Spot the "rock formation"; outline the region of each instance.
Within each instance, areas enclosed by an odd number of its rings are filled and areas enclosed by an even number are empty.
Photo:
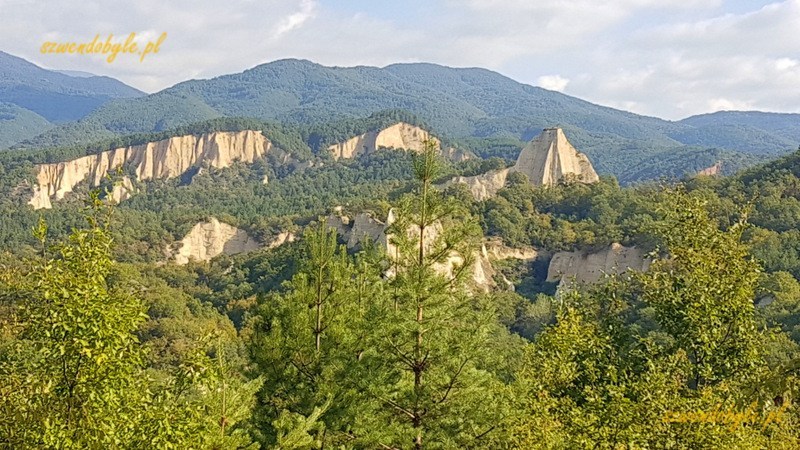
[[[123,166],[132,166],[138,181],[179,177],[189,169],[206,165],[217,168],[229,167],[235,160],[250,163],[264,156],[273,145],[258,131],[247,130],[238,132],[215,132],[197,136],[191,135],[175,137],[151,143],[120,148],[91,155],[64,162],[38,165],[36,169],[37,184],[34,188],[34,194],[28,203],[36,209],[51,207],[51,199],[61,199],[75,188],[78,184],[88,180],[91,186],[98,186],[105,176]]]
[[[278,234],[266,247],[270,249],[276,248],[286,243],[290,243],[296,241],[296,236],[294,233],[287,231],[283,231]]]
[[[548,128],[524,147],[519,156],[515,165],[509,168],[490,172],[470,177],[459,177],[452,179],[448,183],[463,183],[467,185],[470,191],[477,200],[483,200],[492,196],[504,186],[509,173],[514,172],[525,173],[532,184],[539,186],[556,184],[563,179],[568,179],[585,183],[591,183],[598,182],[599,178],[586,155],[579,152],[571,145],[560,128]]]
[[[468,150],[457,148],[449,147],[441,150],[441,153],[444,158],[454,162],[460,162],[476,158],[475,154]]]
[[[398,252],[392,242],[391,234],[386,232],[395,220],[394,210],[390,210],[385,221],[377,220],[372,214],[366,213],[357,214],[352,220],[341,213],[341,209],[337,208],[326,220],[327,224],[341,235],[348,248],[355,248],[367,241],[371,242],[383,248],[389,258],[395,258]],[[487,291],[495,285],[492,278],[494,271],[488,259],[486,248],[485,247],[473,254],[473,265],[469,269],[475,286],[478,290]],[[464,258],[460,255],[454,253],[444,262],[434,266],[434,270],[447,277],[453,277],[456,266],[464,263]],[[442,226],[438,224],[425,229],[425,245],[430,246],[442,231]],[[407,231],[410,236],[419,235],[419,229],[412,226]],[[387,275],[392,276],[392,269],[388,269]]]
[[[553,255],[549,266],[546,282],[559,282],[559,288],[575,283],[581,285],[597,283],[606,275],[621,274],[629,270],[646,271],[651,262],[640,249],[633,247],[626,247],[614,242],[607,248],[599,252],[589,253],[577,251],[573,252],[559,252]]]
[[[531,261],[536,259],[540,256],[540,252],[531,247],[523,247],[519,248],[509,247],[504,244],[500,238],[489,238],[484,243],[488,258],[493,261],[497,260],[516,259],[526,261]]]
[[[525,173],[533,185],[553,185],[566,178],[585,183],[593,183],[600,180],[586,155],[578,152],[567,139],[563,131],[559,128],[547,128],[541,134],[527,144],[523,149],[511,171]]]
[[[119,203],[131,197],[135,193],[135,189],[131,180],[129,177],[125,176],[117,184],[116,182],[108,195],[108,200],[114,203]]]
[[[722,161],[717,161],[714,165],[698,171],[697,175],[713,176],[720,175],[722,172],[723,165]]]
[[[357,215],[352,221],[352,225],[346,233],[346,239],[348,248],[354,248],[362,244],[368,240],[386,249],[388,253],[392,253],[390,246],[389,238],[386,233],[387,228],[394,222],[394,213],[390,211],[385,222],[377,219],[368,213],[362,213]]]
[[[177,265],[186,265],[190,260],[207,261],[221,254],[230,255],[251,251],[261,248],[261,244],[252,238],[244,231],[230,225],[220,222],[215,217],[210,220],[196,224],[188,234],[180,242],[180,246],[174,254],[174,259]]]
[[[334,159],[345,158],[353,158],[365,154],[371,153],[381,148],[389,148],[402,149],[419,152],[423,149],[425,140],[432,140],[438,147],[440,143],[438,139],[430,135],[427,131],[420,128],[403,122],[399,122],[381,130],[367,132],[343,142],[329,146],[329,150],[333,153]]]
[[[212,217],[208,221],[197,223],[187,235],[173,248],[167,249],[166,253],[179,265],[186,265],[190,260],[203,261],[208,261],[219,255],[233,255],[263,248],[273,249],[289,242],[293,242],[296,238],[294,233],[287,231],[280,232],[266,246],[253,238],[246,232]]]
[[[493,197],[501,189],[505,186],[506,180],[511,169],[507,168],[506,169],[496,170],[473,176],[468,177],[460,176],[452,179],[444,184],[445,187],[457,183],[466,184],[470,192],[476,200],[481,201]]]
[[[352,138],[346,141],[329,146],[329,150],[336,159],[344,158],[348,159],[371,153],[383,148],[401,149],[410,151],[419,152],[423,150],[425,141],[433,141],[437,148],[441,148],[441,141],[422,128],[403,122],[399,122],[381,130],[371,131]],[[474,157],[473,153],[460,149],[448,148],[440,151],[444,157],[457,162],[466,160]]]

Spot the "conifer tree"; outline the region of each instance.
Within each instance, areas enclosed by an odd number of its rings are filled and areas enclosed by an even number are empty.
[[[389,256],[394,268],[388,297],[384,301],[384,315],[371,334],[375,351],[369,354],[374,376],[365,384],[365,390],[379,402],[378,416],[386,425],[376,443],[385,448],[447,448],[480,445],[479,440],[493,429],[497,403],[493,404],[493,374],[482,365],[493,318],[490,312],[481,308],[468,291],[467,276],[473,262],[479,231],[475,220],[455,202],[449,201],[432,185],[442,171],[434,144],[428,142],[425,151],[414,156],[413,165],[417,186],[413,194],[402,199],[396,213],[396,220],[390,228]]]
[[[266,381],[262,390],[259,417],[263,434],[260,439],[268,445],[287,445],[299,436],[310,436],[296,442],[309,442],[310,448],[319,448],[353,440],[351,409],[364,407],[363,401],[354,400],[353,383],[350,377],[364,350],[363,322],[366,316],[368,302],[375,297],[379,271],[362,260],[357,268],[355,261],[337,241],[336,232],[322,219],[304,234],[305,256],[302,268],[287,285],[285,293],[266,296],[258,315],[250,325],[253,330],[251,353]],[[292,422],[303,429],[286,429]]]

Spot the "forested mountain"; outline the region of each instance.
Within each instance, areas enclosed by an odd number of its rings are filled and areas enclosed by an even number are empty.
[[[0,51],[0,102],[10,103],[34,112],[48,121],[58,123],[78,120],[110,100],[120,98],[134,98],[144,94],[140,91],[112,78],[99,76],[74,76],[59,72],[41,68],[21,58]]]
[[[49,129],[53,126],[48,120],[32,111],[18,106],[12,103],[4,103],[0,102],[0,149],[5,148],[17,142],[36,136]]]
[[[722,118],[712,125],[690,119],[674,122],[634,114],[593,104],[564,94],[522,84],[489,70],[452,68],[430,64],[398,64],[385,67],[327,67],[304,60],[281,60],[258,66],[240,73],[204,80],[187,81],[149,96],[110,102],[77,122],[64,124],[19,145],[29,148],[46,147],[91,141],[125,134],[162,131],[182,125],[224,116],[248,117],[306,126],[362,118],[378,111],[402,110],[419,117],[437,136],[471,145],[474,152],[480,154],[499,140],[525,142],[547,126],[560,126],[569,132],[572,140],[593,159],[599,172],[613,174],[624,182],[640,180],[643,176],[628,177],[633,168],[651,179],[662,174],[690,173],[714,164],[720,157],[728,173],[762,158],[783,154],[797,147],[793,134],[783,127],[762,124],[791,122],[791,115],[767,115],[759,122],[744,124]],[[686,153],[690,158],[674,158],[666,167],[662,154]],[[515,145],[511,145],[499,156],[514,158]],[[716,148],[718,153],[707,154],[708,148]],[[639,167],[651,168],[642,172]]]

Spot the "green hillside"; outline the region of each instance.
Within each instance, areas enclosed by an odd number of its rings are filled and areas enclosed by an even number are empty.
[[[0,51],[0,101],[14,104],[32,111],[52,122],[64,122],[78,120],[110,100],[118,98],[131,98],[143,95],[140,91],[112,78],[99,76],[72,76],[62,73],[41,68],[21,58]]]
[[[54,126],[43,117],[31,111],[10,103],[4,103],[0,102],[0,150],[8,147],[17,142],[34,137]]]
[[[772,133],[795,142],[800,142],[800,114],[792,114],[774,113],[755,111],[721,111],[715,113],[692,116],[681,121],[681,123],[696,127],[715,125],[740,125],[752,127]]]

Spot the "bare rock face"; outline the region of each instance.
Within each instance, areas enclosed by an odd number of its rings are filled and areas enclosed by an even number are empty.
[[[186,265],[190,260],[207,261],[221,254],[230,255],[251,251],[261,248],[262,244],[253,239],[244,231],[230,225],[220,222],[216,218],[212,218],[208,221],[196,224],[180,243],[181,245],[173,257],[177,265]]]
[[[487,239],[484,244],[488,258],[491,260],[495,260],[516,259],[524,261],[531,261],[537,259],[541,253],[532,247],[522,247],[518,248],[506,246],[500,239],[495,238],[493,239]]]
[[[563,131],[559,128],[547,128],[540,135],[528,143],[522,150],[512,171],[524,173],[534,185],[553,185],[565,178],[570,178],[585,183],[593,183],[599,181],[598,176],[586,155],[578,152],[567,139]]]
[[[563,131],[559,128],[548,128],[524,147],[519,156],[515,165],[510,168],[470,177],[456,177],[447,183],[466,183],[476,200],[484,200],[493,196],[505,185],[508,174],[512,172],[525,173],[532,184],[539,186],[556,184],[563,179],[567,179],[587,183],[593,183],[599,181],[598,176],[586,155],[579,152],[568,141]]]
[[[476,158],[475,154],[468,150],[450,147],[441,150],[442,156],[447,159],[454,162],[461,162]]]
[[[276,248],[286,243],[290,243],[296,241],[296,236],[294,233],[287,231],[283,231],[278,234],[266,247],[270,249]]]
[[[363,213],[359,214],[353,219],[352,224],[347,235],[347,248],[353,248],[367,241],[370,241],[385,248],[389,253],[389,238],[386,233],[387,228],[393,223],[393,214],[390,212],[385,222],[378,220],[368,213]]]
[[[392,241],[392,235],[387,233],[389,226],[395,222],[395,210],[390,210],[385,221],[381,221],[368,213],[362,213],[355,216],[352,220],[341,213],[342,209],[338,208],[326,219],[328,226],[336,230],[347,243],[348,248],[354,248],[368,240],[384,248],[389,258],[396,258],[396,248]],[[466,268],[472,281],[473,286],[477,291],[488,292],[497,286],[494,277],[497,273],[492,265],[492,261],[514,258],[526,261],[530,261],[540,257],[539,252],[531,247],[515,248],[505,246],[500,239],[491,239],[484,242],[480,249],[476,249],[472,254],[470,267]],[[440,274],[451,279],[455,274],[456,269],[465,263],[465,257],[454,252],[443,262],[435,265],[434,269]],[[425,246],[429,248],[442,231],[442,226],[438,223],[426,229]],[[419,236],[419,228],[410,227],[407,232],[410,237]],[[386,275],[393,275],[391,268]]]
[[[381,148],[388,148],[403,149],[417,152],[422,151],[426,140],[433,140],[438,147],[440,143],[438,139],[430,135],[427,131],[420,128],[403,122],[400,122],[381,130],[368,132],[337,144],[331,145],[329,148],[335,159],[344,158],[354,158],[361,155],[371,153]]]
[[[505,186],[506,181],[510,168],[500,170],[485,172],[487,173],[466,177],[462,176],[456,177],[444,184],[445,187],[454,184],[459,183],[466,184],[474,198],[479,201],[485,200],[494,196],[501,189]]]
[[[572,285],[574,283],[581,285],[597,283],[606,275],[621,274],[631,270],[643,272],[647,270],[651,262],[640,249],[633,247],[627,247],[615,243],[605,249],[596,253],[574,252],[559,252],[553,255],[548,269],[547,282],[559,282],[559,288]]]
[[[124,176],[120,182],[115,184],[109,194],[108,199],[110,201],[117,204],[131,197],[135,193],[135,189],[131,180],[128,176]]]
[[[349,159],[372,153],[382,148],[399,149],[416,152],[421,152],[425,147],[425,141],[432,141],[443,156],[457,162],[474,158],[474,154],[466,150],[453,148],[441,149],[441,143],[439,139],[433,136],[427,131],[419,127],[403,122],[399,122],[381,130],[367,132],[343,142],[329,146],[329,150],[336,159],[344,158]]]
[[[36,209],[52,207],[51,199],[59,200],[74,189],[76,185],[88,180],[91,186],[98,186],[105,176],[125,165],[133,165],[136,177],[139,181],[179,177],[189,169],[205,165],[217,168],[229,167],[235,160],[250,163],[265,155],[273,145],[258,131],[248,130],[237,132],[216,132],[197,136],[191,135],[175,137],[151,143],[120,148],[59,163],[37,165],[36,170],[37,184],[34,188],[34,193],[29,203]]]
[[[392,259],[397,258],[397,250],[392,241],[392,234],[388,233],[388,229],[395,221],[395,210],[390,210],[385,221],[377,219],[368,213],[360,213],[352,220],[341,214],[341,210],[337,210],[326,219],[328,226],[336,230],[347,243],[347,248],[354,248],[368,241],[380,246],[385,250],[388,257]],[[481,291],[489,291],[495,284],[492,278],[495,272],[489,261],[487,251],[484,246],[480,251],[474,251],[471,267],[467,268],[472,278],[474,287]],[[446,277],[453,277],[457,267],[463,265],[465,260],[461,255],[453,253],[445,261],[434,266],[437,272]],[[442,231],[442,225],[437,223],[425,229],[424,245],[429,248]],[[412,226],[407,231],[409,237],[419,236],[420,229]],[[387,276],[394,275],[392,267],[387,272]]]
[[[714,165],[698,171],[697,175],[714,176],[720,175],[722,173],[723,165],[722,161],[717,161]]]

